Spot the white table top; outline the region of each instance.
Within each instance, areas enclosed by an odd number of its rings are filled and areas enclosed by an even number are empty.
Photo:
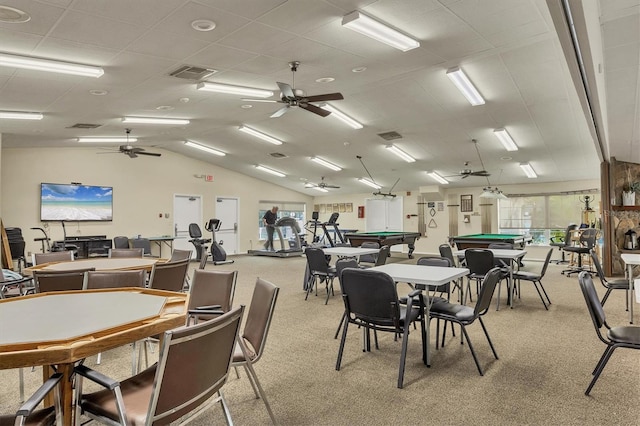
[[[346,247],[343,247],[330,247],[322,249],[324,253],[328,255],[345,256],[350,256],[357,257],[368,254],[377,254],[380,250],[376,248]]]
[[[482,249],[484,250],[488,250],[493,253],[495,258],[510,259],[517,259],[523,257],[527,252],[526,250],[506,249]],[[466,250],[458,250],[454,252],[454,256],[460,257],[464,257]]]
[[[630,253],[623,253],[622,255],[621,253],[621,258],[627,265],[631,264],[632,265],[640,265],[640,254]]]
[[[391,276],[395,281],[434,286],[445,284],[453,280],[466,276],[470,271],[466,268],[442,267],[411,264],[394,263],[368,268],[372,270],[384,272]]]

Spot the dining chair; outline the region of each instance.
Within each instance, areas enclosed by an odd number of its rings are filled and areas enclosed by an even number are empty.
[[[162,290],[179,292],[183,290],[186,276],[189,265],[189,259],[185,259],[180,261],[161,263],[155,263],[152,268],[149,279],[149,288]]]
[[[538,273],[518,270],[513,272],[513,276],[514,282],[516,282],[518,287],[517,290],[519,299],[521,296],[520,282],[523,280],[532,282],[546,310],[551,303],[550,299],[542,283],[542,279],[545,275],[554,249],[549,249],[545,258],[541,271]]]
[[[305,251],[310,276],[310,280],[306,286],[306,290],[305,301],[315,286],[317,297],[317,292],[318,282],[324,281],[327,294],[325,301],[325,306],[328,302],[329,296],[334,294],[333,281],[336,275],[336,271],[335,267],[331,267],[322,249],[313,247],[307,247]]]
[[[187,259],[191,260],[192,250],[187,250],[173,249],[171,256],[169,260],[170,262],[182,260]]]
[[[629,280],[626,278],[620,278],[607,280],[605,276],[604,271],[601,265],[595,250],[591,250],[590,254],[592,262],[596,269],[596,272],[602,285],[606,288],[606,292],[601,301],[601,304],[604,306],[610,295],[613,290],[629,290]],[[627,297],[625,297],[626,309],[628,312],[629,308],[629,301]]]
[[[73,251],[56,251],[58,252],[38,253],[33,253],[33,265],[39,265],[44,263],[55,262],[61,262],[72,261],[74,260]]]
[[[47,426],[51,425],[62,426],[62,410],[60,398],[60,389],[62,377],[62,373],[56,373],[51,376],[33,393],[31,397],[20,406],[14,415],[0,415],[0,425],[5,426],[9,426],[13,425],[18,426],[26,425],[31,426]],[[54,405],[39,409],[37,408],[45,398],[53,392],[53,399]]]
[[[592,373],[593,377],[584,394],[589,395],[593,387],[599,378],[615,349],[620,348],[627,348],[640,350],[640,327],[636,326],[626,326],[610,327],[607,322],[604,310],[594,286],[592,278],[588,271],[584,271],[579,274],[578,280],[590,315],[598,338],[606,345],[605,350]],[[602,331],[603,326],[606,330],[606,335],[603,335]]]
[[[128,249],[129,247],[129,238],[125,236],[117,236],[113,238],[114,249]]]
[[[134,287],[144,287],[146,279],[146,271],[142,270],[115,270],[113,271],[89,271],[84,275],[83,289],[86,290],[111,288]]]
[[[57,291],[82,290],[84,284],[85,274],[90,271],[94,271],[96,268],[85,268],[81,269],[62,271],[33,270],[33,276],[35,284],[35,289],[36,293],[52,292]]]
[[[349,324],[353,324],[365,329],[365,350],[370,352],[370,345],[369,330],[392,332],[395,336],[402,335],[402,346],[400,358],[397,387],[402,389],[403,385],[410,324],[420,321],[422,343],[423,361],[426,366],[426,334],[423,296],[420,290],[414,290],[408,296],[407,305],[402,305],[398,299],[396,284],[391,276],[383,272],[369,269],[363,269],[347,268],[342,271],[342,294],[346,315],[346,320],[343,327],[336,365],[336,370],[340,370]]]
[[[347,268],[359,268],[359,265],[357,259],[352,257],[346,257],[338,259],[335,263],[336,275],[342,288],[342,280],[341,275],[343,270]],[[342,316],[338,327],[334,336],[334,339],[337,339],[340,331],[342,327],[347,314],[346,315],[346,309]],[[340,292],[342,295],[342,290]]]
[[[143,248],[115,248],[113,249],[109,249],[108,254],[108,258],[141,258],[144,256],[144,252]]]
[[[232,424],[230,413],[221,389],[227,381],[244,308],[240,306],[216,318],[193,325],[182,327],[164,332],[158,362],[149,368],[122,381],[117,381],[84,365],[77,366],[74,370],[76,374],[75,425],[82,425],[81,414],[85,414],[90,418],[106,424],[117,425],[138,425],[169,424],[178,419],[185,423],[216,403],[221,404],[227,424]],[[91,393],[83,393],[83,379],[88,379],[105,388]]]
[[[430,317],[437,319],[436,332],[436,336],[439,336],[440,319],[446,321],[460,325],[462,330],[461,339],[461,343],[463,343],[463,336],[467,342],[480,376],[484,375],[466,328],[477,320],[480,324],[486,337],[495,359],[499,359],[482,318],[488,311],[495,288],[501,278],[502,272],[499,268],[495,267],[486,273],[483,279],[477,302],[474,308],[469,307],[465,305],[453,304],[446,301],[436,302],[431,306],[430,313]],[[442,345],[444,348],[445,342],[445,333],[442,334]],[[436,349],[438,349],[438,340],[436,337]]]
[[[456,260],[453,254],[453,253],[452,249],[450,245],[445,243],[446,244],[443,244],[439,245],[439,252],[441,257],[445,257],[449,259],[452,265],[452,266],[456,266]]]
[[[143,256],[152,256],[150,240],[147,238],[135,238],[131,240],[131,248],[142,248],[143,250]]]
[[[236,285],[238,272],[236,271],[216,271],[212,270],[208,271],[196,269],[192,279],[188,308],[188,324],[192,321],[196,323],[202,320],[207,320],[223,313],[227,312],[232,308]],[[221,313],[211,313],[212,310],[217,310]]]
[[[375,264],[377,260],[378,255],[376,254],[367,254],[360,256],[359,262],[362,264]],[[378,249],[380,248],[380,244],[378,242],[370,241],[365,241],[359,246],[362,248],[374,248]]]
[[[487,249],[473,248],[465,249],[465,258],[466,268],[470,271],[467,277],[467,286],[466,291],[463,292],[463,300],[462,305],[466,304],[467,295],[469,296],[469,300],[473,303],[473,298],[471,292],[471,286],[470,284],[472,280],[476,282],[476,293],[479,293],[480,283],[488,272],[495,267],[495,262],[493,253]]]
[[[254,364],[261,358],[263,354],[279,291],[278,287],[263,279],[257,278],[243,330],[239,337],[233,357],[232,364],[238,374],[237,367],[241,366],[244,368],[257,399],[262,399],[273,424],[277,424],[276,420],[254,368]]]

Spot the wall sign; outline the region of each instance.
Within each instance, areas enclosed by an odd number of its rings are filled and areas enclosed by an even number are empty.
[[[473,206],[472,195],[461,195],[460,198],[460,211],[463,212],[472,212],[473,210]]]

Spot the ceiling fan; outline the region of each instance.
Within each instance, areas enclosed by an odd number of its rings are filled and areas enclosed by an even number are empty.
[[[460,176],[462,180],[470,176],[488,177],[491,174],[487,171],[486,171],[477,145],[477,139],[472,139],[473,144],[474,142],[475,149],[482,167],[482,170],[475,171],[471,169],[467,168],[460,171],[457,175],[447,176],[448,177]],[[470,163],[468,160],[464,164],[465,167],[468,167]]]
[[[282,116],[291,108],[299,107],[315,114],[325,117],[330,114],[330,112],[318,106],[311,104],[311,102],[320,102],[345,99],[341,93],[331,93],[312,96],[305,96],[301,90],[295,89],[295,73],[300,65],[300,61],[291,61],[289,65],[293,75],[292,86],[286,83],[276,82],[281,92],[281,100],[251,99],[242,99],[245,101],[260,102],[282,103],[286,105],[274,112],[270,117],[275,118]]]
[[[305,185],[306,188],[320,188],[324,189],[327,188],[334,189],[338,189],[341,187],[340,186],[329,184],[325,182],[325,177],[323,176],[322,175],[320,183],[316,183],[306,182]]]
[[[129,144],[129,136],[131,132],[130,128],[125,129],[127,141],[126,145],[120,145],[118,151],[114,151],[106,152],[104,153],[123,153],[131,158],[135,158],[139,155],[143,155],[159,157],[162,155],[160,153],[148,152],[144,149],[139,147],[135,147]]]

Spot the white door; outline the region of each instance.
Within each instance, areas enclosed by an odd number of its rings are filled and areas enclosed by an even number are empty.
[[[216,200],[216,211],[215,209],[216,218],[221,221],[220,230],[216,232],[216,239],[218,242],[222,241],[222,247],[228,255],[237,254],[238,252],[238,238],[239,234],[238,229],[238,205],[239,201],[237,198],[217,197]]]
[[[204,234],[202,215],[202,200],[200,195],[174,195],[174,211],[173,215],[174,221],[174,235],[175,239],[172,246],[176,249],[187,250],[192,250],[192,258],[196,258],[195,247],[188,240],[190,239],[189,232],[189,223],[197,223]],[[205,234],[202,238],[206,238]]]

